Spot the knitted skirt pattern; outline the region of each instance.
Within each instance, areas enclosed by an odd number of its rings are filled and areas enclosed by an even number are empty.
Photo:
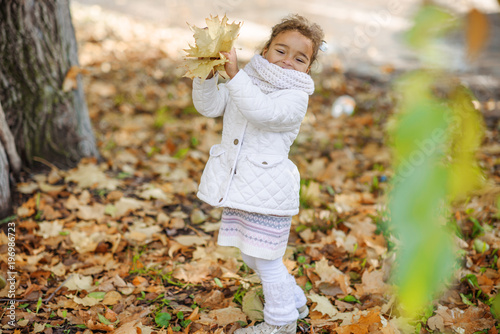
[[[239,248],[242,253],[255,257],[270,260],[274,260],[280,257],[284,256],[288,241],[292,218],[291,216],[274,216],[248,212],[230,208],[224,208],[223,210],[217,243],[222,246],[231,246]]]

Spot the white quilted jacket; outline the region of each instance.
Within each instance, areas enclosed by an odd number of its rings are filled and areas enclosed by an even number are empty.
[[[289,150],[299,131],[300,125],[306,113],[309,94],[302,90],[284,89],[265,94],[252,80],[245,71],[241,70],[228,83],[217,85],[217,77],[203,81],[197,78],[193,81],[193,100],[195,108],[203,115],[209,117],[223,116],[223,127],[221,143],[211,147],[210,156],[203,173],[197,195],[202,200],[213,206],[229,207],[262,214],[289,216],[297,214],[299,210],[300,175],[296,166],[288,158]]]

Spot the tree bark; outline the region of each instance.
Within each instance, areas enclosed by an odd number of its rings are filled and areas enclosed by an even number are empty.
[[[81,158],[98,155],[84,94],[80,74],[75,78],[76,84],[74,89],[63,89],[63,82],[70,69],[78,66],[77,45],[69,8],[69,0],[0,0],[0,101],[5,117],[0,117],[0,181],[0,218],[8,214],[10,203],[9,175],[17,173],[20,169],[19,156],[24,166],[33,167],[35,158],[40,157],[61,168],[67,168],[75,166]]]
[[[85,100],[81,80],[77,76],[77,88],[66,92],[62,91],[62,84],[70,68],[78,65],[77,45],[69,8],[68,0],[0,0],[0,101],[3,106],[7,122],[14,136],[17,149],[24,165],[33,166],[33,157],[41,157],[62,168],[74,166],[82,157],[98,155]]]
[[[15,174],[19,174],[21,167],[21,162],[15,146],[14,138],[6,122],[5,117],[1,103],[0,104],[0,218],[7,216],[10,210],[11,203],[10,182],[10,175],[9,171],[11,171]]]
[[[9,177],[9,165],[5,151],[3,146],[0,141],[0,219],[8,215],[10,211],[11,205],[11,197]]]

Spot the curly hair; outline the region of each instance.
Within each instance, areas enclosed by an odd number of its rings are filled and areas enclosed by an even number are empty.
[[[269,39],[266,43],[261,51],[261,55],[265,50],[269,48],[273,39],[281,33],[285,31],[297,31],[303,35],[311,40],[313,44],[313,52],[310,63],[311,64],[315,61],[317,57],[318,51],[323,41],[324,33],[322,29],[319,25],[315,23],[311,23],[305,18],[297,14],[293,15],[290,15],[284,18],[281,23],[276,24],[272,29],[271,35]]]

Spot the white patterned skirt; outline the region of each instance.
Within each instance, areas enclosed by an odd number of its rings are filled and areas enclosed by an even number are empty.
[[[221,219],[221,224],[218,237],[218,244],[222,246],[231,246],[239,248],[241,252],[247,255],[268,260],[274,260],[281,257],[285,254],[289,236],[292,218],[291,216],[274,216],[248,212],[230,208],[224,208]]]

